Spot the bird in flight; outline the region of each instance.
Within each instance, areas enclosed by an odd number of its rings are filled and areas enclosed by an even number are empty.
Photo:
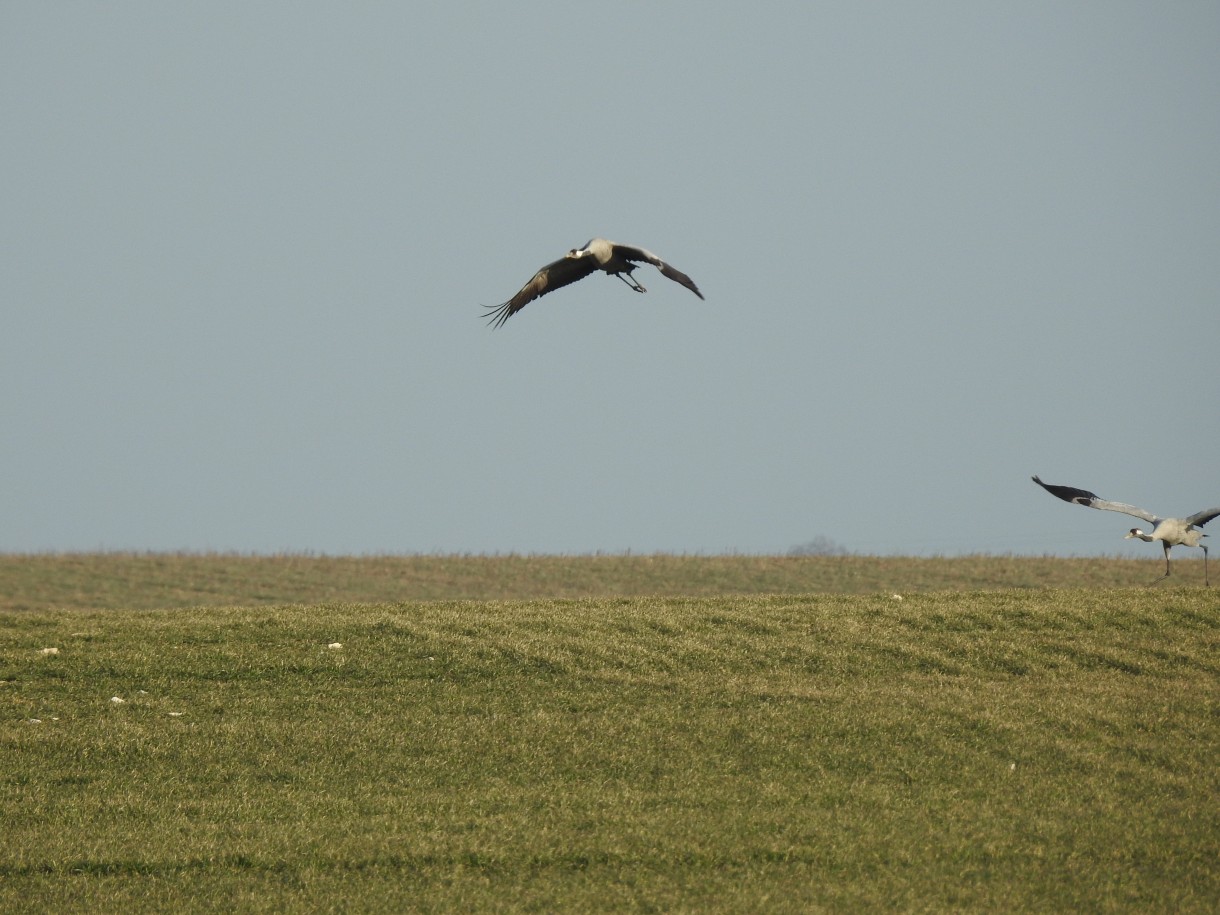
[[[1067,502],[1097,509],[1121,512],[1141,519],[1152,525],[1151,533],[1146,533],[1136,527],[1129,530],[1124,539],[1137,538],[1147,542],[1161,541],[1166,561],[1166,572],[1156,582],[1170,576],[1170,548],[1179,545],[1202,548],[1204,555],[1205,586],[1209,586],[1207,569],[1208,547],[1200,542],[1206,535],[1201,529],[1203,525],[1220,515],[1220,507],[1203,510],[1185,518],[1160,518],[1150,512],[1128,504],[1103,500],[1091,492],[1067,486],[1046,484],[1035,475],[1032,480],[1053,495]]]
[[[488,309],[484,315],[494,327],[499,327],[510,317],[530,302],[548,293],[582,279],[599,269],[620,279],[635,291],[642,293],[647,290],[631,274],[639,263],[648,263],[657,267],[664,276],[686,287],[701,299],[705,298],[690,277],[668,264],[659,257],[643,248],[619,244],[600,238],[593,238],[582,248],[571,249],[564,257],[543,267],[507,302]]]

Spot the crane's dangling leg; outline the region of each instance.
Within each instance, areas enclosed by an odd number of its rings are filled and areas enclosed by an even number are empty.
[[[1166,563],[1166,570],[1165,574],[1150,584],[1155,584],[1169,577],[1170,577],[1170,546],[1167,542],[1162,541]]]
[[[633,290],[641,293],[646,292],[646,288],[641,285],[630,273],[616,273],[615,275],[621,280],[625,282]]]
[[[1209,587],[1210,585],[1208,578],[1207,566],[1208,554],[1208,549],[1206,545],[1200,544],[1201,549],[1203,550],[1204,556],[1205,587]]]

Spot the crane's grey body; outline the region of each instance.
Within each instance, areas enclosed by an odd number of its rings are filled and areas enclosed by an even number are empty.
[[[562,258],[543,267],[509,300],[501,305],[488,309],[485,315],[496,328],[534,299],[584,278],[599,269],[622,280],[635,291],[642,293],[647,291],[631,274],[640,263],[648,263],[657,267],[664,276],[686,287],[701,299],[705,298],[690,277],[668,264],[655,254],[639,247],[617,244],[601,238],[593,238],[581,249],[572,249]]]
[[[1046,484],[1035,475],[1032,480],[1053,495],[1067,502],[1093,508],[1120,512],[1142,519],[1153,527],[1148,533],[1134,527],[1125,535],[1125,539],[1137,538],[1147,542],[1162,541],[1166,564],[1166,571],[1159,581],[1170,576],[1170,548],[1177,545],[1202,548],[1204,555],[1205,586],[1209,585],[1207,568],[1208,548],[1201,541],[1206,535],[1201,529],[1203,525],[1220,515],[1220,507],[1203,510],[1184,518],[1161,518],[1148,511],[1128,504],[1103,500],[1091,492],[1067,486]]]

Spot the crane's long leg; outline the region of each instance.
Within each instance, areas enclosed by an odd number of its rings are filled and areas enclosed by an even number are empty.
[[[1149,584],[1149,587],[1162,581],[1170,576],[1170,560],[1169,556],[1170,552],[1170,546],[1162,541],[1166,563],[1166,570],[1164,574]]]
[[[1210,586],[1208,578],[1207,566],[1208,554],[1208,549],[1206,545],[1199,544],[1204,553],[1205,588]]]
[[[633,290],[641,293],[646,292],[646,288],[641,285],[631,274],[617,273],[614,275],[626,283]]]

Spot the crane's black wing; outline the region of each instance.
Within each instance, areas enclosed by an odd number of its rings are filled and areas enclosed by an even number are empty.
[[[592,257],[570,258],[566,256],[541,268],[511,299],[500,305],[488,309],[483,316],[490,319],[488,323],[498,328],[510,317],[530,302],[548,293],[579,280],[593,272],[598,266]]]
[[[1036,475],[1031,479],[1054,496],[1071,503],[1102,510],[1116,511],[1140,518],[1153,524],[1158,524],[1162,519],[1147,511],[1129,504],[1113,502],[1101,499],[1094,493],[1069,486],[1046,484]],[[1219,508],[1216,514],[1220,514]]]
[[[1201,527],[1220,515],[1220,507],[1202,510],[1184,519],[1190,525]]]
[[[639,247],[617,244],[613,245],[614,251],[617,255],[629,261],[638,262],[647,262],[657,267],[664,276],[686,287],[701,299],[705,298],[690,277],[673,267],[651,252]]]

